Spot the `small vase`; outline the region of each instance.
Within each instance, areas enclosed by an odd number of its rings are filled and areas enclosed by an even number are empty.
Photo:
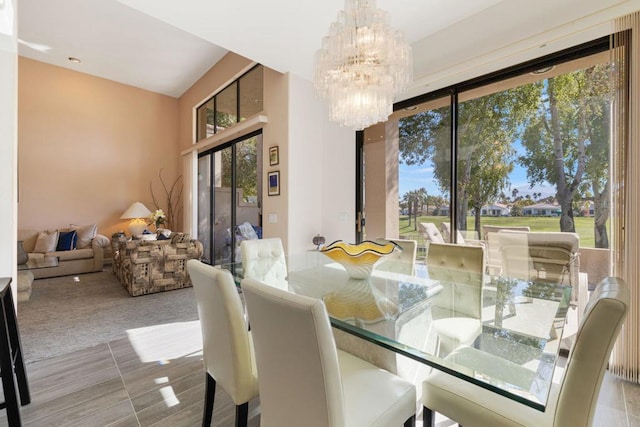
[[[23,241],[18,241],[17,244],[17,264],[23,264],[27,263],[29,258],[23,246]]]

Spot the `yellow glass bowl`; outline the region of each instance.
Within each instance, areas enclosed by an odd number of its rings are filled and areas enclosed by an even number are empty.
[[[320,251],[334,261],[340,263],[345,269],[351,278],[365,279],[369,277],[377,264],[387,257],[402,250],[400,246],[393,242],[383,243],[385,244],[368,241],[364,241],[358,244],[350,244],[339,240],[323,247]]]
[[[344,288],[327,294],[323,298],[327,311],[333,317],[345,321],[352,321],[357,323],[369,324],[378,322],[384,320],[397,318],[399,310],[398,306],[370,284],[369,281],[360,279],[349,279]]]

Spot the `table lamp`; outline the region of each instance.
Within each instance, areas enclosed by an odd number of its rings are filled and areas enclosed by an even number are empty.
[[[120,218],[123,219],[131,219],[129,226],[129,231],[132,236],[136,236],[143,233],[142,232],[146,229],[147,225],[146,219],[151,215],[151,212],[146,206],[139,202],[134,202],[122,215]]]

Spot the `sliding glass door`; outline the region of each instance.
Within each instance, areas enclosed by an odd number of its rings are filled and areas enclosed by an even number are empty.
[[[445,241],[456,243],[486,239],[486,229],[518,227],[532,231],[568,232],[580,234],[580,247],[609,249],[610,116],[611,96],[608,38],[600,40],[481,79],[465,83],[398,104],[387,122],[374,125],[364,130],[361,157],[362,203],[366,224],[361,239],[394,238],[414,238],[424,248],[430,235],[420,225],[432,223]]]
[[[429,246],[434,243],[451,243],[483,248],[485,272],[493,278],[563,283],[572,287],[572,305],[579,309],[570,313],[579,321],[588,296],[588,289],[610,274],[611,196],[611,170],[613,86],[608,37],[575,48],[397,105],[389,120],[364,129],[362,147],[363,213],[367,220],[361,239],[395,238],[417,240],[419,257],[428,260]],[[571,319],[564,335],[570,337],[579,323]]]
[[[203,260],[213,265],[237,260],[239,256],[239,242],[245,238],[253,238],[261,235],[262,218],[261,207],[262,193],[261,173],[262,165],[262,135],[259,131],[203,153],[199,156],[198,167],[198,228],[199,238],[204,244]]]

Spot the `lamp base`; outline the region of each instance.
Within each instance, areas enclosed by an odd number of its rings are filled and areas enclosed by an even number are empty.
[[[128,229],[131,235],[132,236],[136,236],[142,234],[143,232],[147,227],[146,221],[140,218],[139,218],[137,219],[133,219],[130,223]]]

